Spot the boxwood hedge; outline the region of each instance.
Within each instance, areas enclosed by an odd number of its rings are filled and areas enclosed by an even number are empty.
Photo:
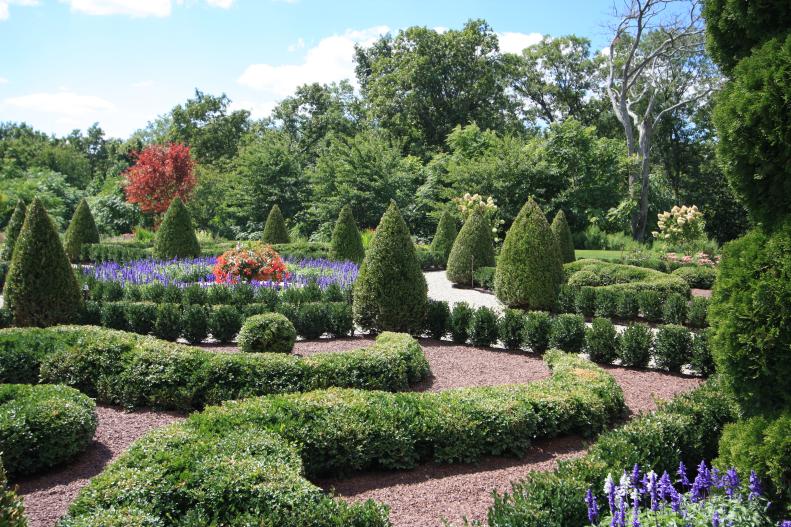
[[[629,290],[634,291],[655,291],[664,297],[672,293],[677,293],[689,298],[690,288],[686,281],[680,277],[671,275],[658,271],[646,268],[608,262],[592,259],[583,259],[563,265],[568,285],[577,288],[588,286],[595,287],[598,291],[607,289],[617,291]]]
[[[303,391],[332,387],[342,387],[379,390],[403,390],[425,378],[429,372],[428,363],[418,343],[407,335],[383,332],[370,347],[341,353],[326,353],[303,357],[273,353],[218,353],[125,332],[87,326],[61,326],[47,329],[15,328],[0,330],[0,382],[57,383],[72,386],[104,403],[133,407],[144,406],[163,408],[192,409],[227,400],[267,394]]]
[[[54,466],[69,460],[86,448],[92,439],[97,425],[97,417],[93,400],[76,390],[66,386],[54,385],[2,384],[0,388],[0,450],[3,464],[10,478],[28,475]]]
[[[473,461],[484,455],[522,455],[535,437],[550,437],[563,433],[593,434],[623,412],[622,392],[613,378],[590,362],[554,350],[546,356],[553,373],[550,379],[526,385],[456,389],[435,393],[398,393],[337,389],[256,398],[231,402],[194,414],[185,422],[146,436],[82,490],[61,524],[65,527],[130,524],[132,518],[140,524],[200,525],[357,526],[389,526],[387,508],[371,501],[352,505],[331,498],[304,478],[373,468],[406,469],[427,461],[444,463]]]

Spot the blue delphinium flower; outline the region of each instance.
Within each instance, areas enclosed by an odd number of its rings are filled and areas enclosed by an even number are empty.
[[[588,518],[592,526],[593,525],[597,525],[598,521],[598,506],[596,498],[593,494],[591,489],[589,488],[586,494],[585,500],[587,505],[588,511]]]
[[[760,480],[754,470],[752,470],[749,479],[749,485],[748,487],[750,491],[748,499],[752,500],[762,495],[762,489]]]

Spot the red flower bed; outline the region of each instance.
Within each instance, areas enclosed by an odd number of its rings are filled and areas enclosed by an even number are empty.
[[[217,283],[229,283],[233,284],[249,282],[253,280],[262,281],[271,280],[279,282],[288,277],[285,264],[279,254],[269,245],[256,244],[248,247],[239,246],[226,252],[219,256],[212,271]]]

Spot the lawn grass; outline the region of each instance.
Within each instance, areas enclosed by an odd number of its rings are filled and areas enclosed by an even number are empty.
[[[622,256],[623,252],[615,250],[575,250],[575,255],[577,259],[588,258],[598,259],[605,260],[617,260]]]

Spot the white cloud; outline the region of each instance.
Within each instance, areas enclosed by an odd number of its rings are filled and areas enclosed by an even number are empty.
[[[354,81],[354,67],[353,60],[355,44],[370,45],[381,35],[389,31],[388,26],[378,26],[362,30],[347,30],[343,35],[335,35],[321,39],[317,45],[307,50],[303,63],[276,65],[263,63],[250,65],[242,72],[237,82],[242,85],[264,93],[275,99],[291,95],[298,86],[311,82],[326,83],[348,79]]]
[[[63,3],[67,3],[72,11],[95,16],[120,15],[135,17],[167,17],[172,13],[173,0],[59,0]],[[233,5],[234,0],[205,0],[206,4],[213,7],[228,9]],[[184,4],[186,0],[174,0],[178,6]],[[32,1],[30,0],[10,0],[14,1]],[[8,0],[0,0],[2,2]]]
[[[0,77],[0,85],[6,84],[10,81],[8,79],[4,77]]]
[[[71,92],[45,93],[41,92],[22,96],[6,98],[2,103],[12,108],[34,112],[54,114],[67,117],[79,117],[114,110],[115,106],[110,102],[100,97],[91,95],[81,95]]]
[[[233,100],[229,106],[230,111],[242,110],[242,109],[250,111],[252,117],[256,119],[267,117],[269,116],[277,104],[277,101],[273,100],[263,101],[258,102],[250,100],[238,100],[240,101]]]
[[[207,4],[213,7],[216,7],[224,9],[229,9],[235,1],[233,0],[206,0]]]
[[[502,32],[497,34],[499,41],[500,51],[506,53],[512,53],[521,54],[522,50],[541,41],[544,36],[539,33],[528,33],[528,34],[517,32]]]
[[[303,38],[299,37],[296,42],[288,46],[288,48],[287,48],[289,52],[294,52],[305,47],[305,42]]]
[[[38,5],[38,0],[0,0],[0,22],[8,19],[10,15],[9,5],[28,6],[33,6]]]

